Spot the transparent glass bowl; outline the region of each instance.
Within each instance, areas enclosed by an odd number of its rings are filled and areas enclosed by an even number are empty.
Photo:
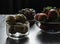
[[[40,31],[50,34],[56,34],[60,33],[60,22],[37,22],[39,21],[36,22],[37,26],[42,30]]]
[[[10,25],[6,23],[6,32],[9,38],[16,39],[21,39],[25,37],[29,34],[29,30],[30,26],[29,27],[29,22],[28,21],[25,23],[17,23],[14,25]]]

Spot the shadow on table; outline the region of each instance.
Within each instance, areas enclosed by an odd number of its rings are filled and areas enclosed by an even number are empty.
[[[60,34],[49,34],[45,33],[41,32],[43,33],[37,35],[37,37],[38,41],[42,43],[43,44],[60,44]]]
[[[14,40],[10,38],[7,38],[6,40],[6,44],[26,44],[24,43],[28,42],[29,38],[27,36],[26,38],[18,40]]]

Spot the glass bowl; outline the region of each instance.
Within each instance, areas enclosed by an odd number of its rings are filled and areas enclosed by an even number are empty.
[[[37,21],[36,23],[37,25],[41,30],[43,32],[50,34],[56,34],[60,33],[60,22],[41,22]]]
[[[21,23],[19,22],[14,25],[10,25],[6,23],[6,32],[9,38],[16,39],[21,39],[25,37],[29,34],[29,26],[30,28],[29,23],[28,21],[25,23]]]

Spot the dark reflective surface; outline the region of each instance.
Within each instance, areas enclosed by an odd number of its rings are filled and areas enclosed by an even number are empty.
[[[45,33],[41,32],[43,33],[37,35],[37,40],[42,42],[42,44],[60,44],[60,34],[49,34]]]
[[[8,37],[6,40],[6,44],[26,44],[24,43],[28,42],[29,38],[27,37],[23,39],[15,40],[12,39]]]

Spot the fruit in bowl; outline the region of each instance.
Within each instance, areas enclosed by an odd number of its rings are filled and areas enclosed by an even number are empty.
[[[54,9],[56,9],[56,7],[48,6],[46,7],[44,7],[42,12],[47,14],[48,15],[49,10]]]
[[[37,15],[35,15],[35,19],[38,21],[46,21],[47,19],[47,14],[43,13],[37,13]]]
[[[15,16],[16,23],[17,22],[25,23],[26,21],[26,17],[25,16],[20,14],[21,15]]]
[[[48,19],[51,23],[53,20],[53,22],[57,20],[58,16],[58,14],[57,10],[53,9],[51,9],[50,11],[49,9],[48,15]]]
[[[49,11],[49,10],[53,8],[54,7],[48,6],[46,7],[44,7],[42,12],[46,13],[47,15]]]
[[[12,16],[8,16],[6,21],[9,25],[13,25],[16,24],[15,18]]]
[[[48,12],[48,14],[44,13],[43,14],[39,13],[37,16],[36,14],[35,19],[40,22],[37,23],[37,24],[42,31],[47,33],[52,34],[60,33],[60,20],[59,22],[60,18],[60,15],[58,11],[56,10],[58,9],[50,9]],[[39,24],[40,23],[41,25],[39,25]]]
[[[10,34],[16,34],[17,32],[20,33],[24,34],[28,32],[29,24],[29,23],[26,18],[23,14],[18,14],[20,15],[8,16],[6,22],[7,25],[5,26],[9,29],[7,29]]]
[[[50,34],[55,34],[60,33],[60,24],[56,24],[50,23],[52,24],[48,23],[46,24],[44,23],[40,25],[40,29],[42,29],[42,31]]]
[[[28,26],[25,24],[16,24],[14,28],[15,31],[20,33],[24,34],[28,32]]]

